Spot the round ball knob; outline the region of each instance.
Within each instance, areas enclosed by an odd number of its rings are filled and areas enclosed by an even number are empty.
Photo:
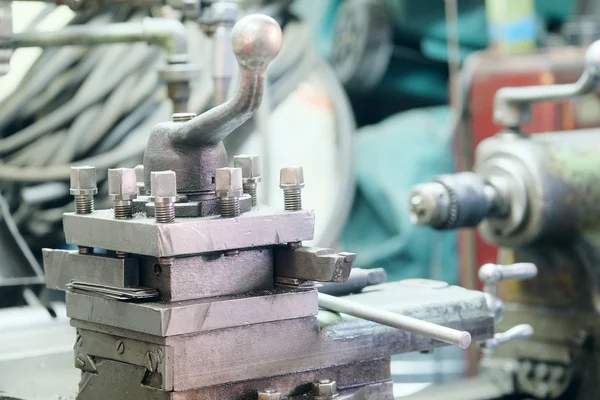
[[[597,40],[590,45],[587,50],[585,55],[586,61],[586,70],[592,75],[596,78],[600,78],[600,40]]]
[[[268,65],[279,53],[282,43],[283,37],[281,29],[277,22],[273,18],[260,14],[253,14],[240,19],[234,26],[232,32],[232,45],[234,53],[240,65],[250,69],[265,69]]]

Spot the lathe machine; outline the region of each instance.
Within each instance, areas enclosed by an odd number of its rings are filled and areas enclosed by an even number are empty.
[[[487,242],[502,248],[500,257],[506,262],[529,262],[537,265],[538,273],[533,279],[500,283],[497,293],[506,303],[503,308],[491,300],[491,310],[505,310],[495,314],[501,328],[525,322],[533,327],[533,336],[528,340],[510,343],[489,354],[481,362],[481,376],[503,376],[504,388],[500,394],[521,398],[552,399],[594,399],[600,395],[597,383],[600,376],[598,344],[598,287],[600,200],[600,132],[594,129],[559,132],[528,136],[519,127],[529,121],[531,105],[536,102],[559,101],[595,91],[600,75],[600,42],[595,42],[587,50],[585,72],[575,84],[500,89],[495,96],[494,122],[505,127],[504,131],[480,143],[476,150],[474,171],[439,176],[414,188],[410,197],[411,215],[415,223],[439,229],[453,229],[477,227]],[[482,267],[479,272],[480,278],[490,278],[489,271]]]

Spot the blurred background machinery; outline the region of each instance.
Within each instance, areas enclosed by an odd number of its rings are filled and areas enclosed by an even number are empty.
[[[495,96],[494,122],[505,127],[499,134],[481,141],[476,150],[473,171],[441,176],[414,188],[410,198],[413,222],[439,229],[457,229],[477,226],[485,241],[502,248],[500,258],[510,262],[532,262],[539,268],[536,276],[526,280],[500,284],[496,292],[507,303],[498,308],[499,329],[508,328],[518,323],[528,323],[534,328],[531,340],[504,345],[482,360],[482,374],[497,375],[509,371],[505,382],[515,382],[503,395],[528,396],[541,399],[587,399],[597,395],[598,354],[595,335],[598,319],[596,283],[598,263],[597,220],[597,204],[599,173],[598,145],[600,138],[597,128],[532,135],[526,135],[522,126],[535,118],[532,105],[543,101],[563,101],[595,92],[599,82],[600,41],[596,41],[586,50],[584,72],[576,83],[570,84],[499,89]],[[482,266],[478,275],[484,282],[484,291],[489,292],[487,283],[493,274]]]

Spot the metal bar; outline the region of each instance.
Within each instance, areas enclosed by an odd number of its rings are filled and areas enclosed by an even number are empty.
[[[187,55],[187,43],[185,35],[185,30],[182,24],[175,20],[146,18],[141,22],[116,23],[103,25],[72,25],[54,32],[45,32],[31,31],[14,34],[10,43],[11,48],[35,47],[52,47],[57,46],[80,45],[88,46],[102,44],[136,42],[145,42],[163,47],[172,55]]]
[[[471,343],[471,336],[469,332],[457,330],[414,318],[375,308],[322,293],[318,293],[318,302],[320,307],[378,323],[388,326],[418,334],[443,342],[458,346],[463,349],[468,348]]]

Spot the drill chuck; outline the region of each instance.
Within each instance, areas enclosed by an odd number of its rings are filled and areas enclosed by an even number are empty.
[[[489,186],[484,179],[471,172],[465,172],[454,174],[442,175],[435,178],[430,182],[415,186],[411,192],[410,199],[410,217],[412,222],[419,225],[426,225],[441,230],[474,227],[491,214],[494,203],[494,197],[490,195]]]

